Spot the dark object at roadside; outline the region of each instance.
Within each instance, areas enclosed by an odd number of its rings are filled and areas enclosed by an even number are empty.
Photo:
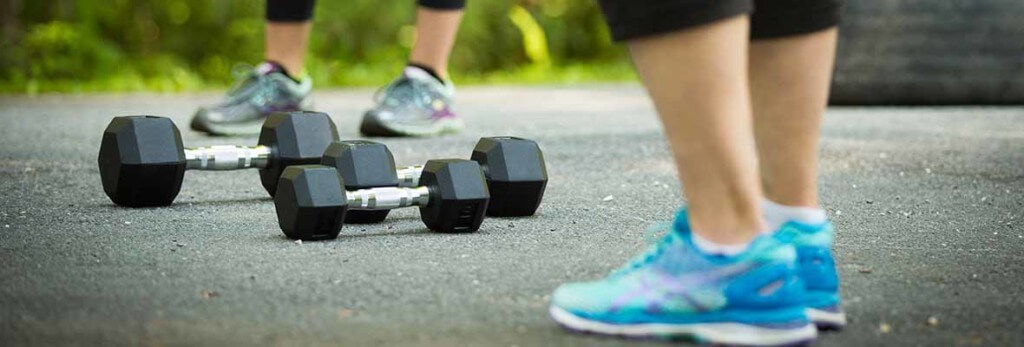
[[[839,33],[839,44],[830,103],[845,105],[879,105],[1024,104],[1024,38],[1024,1],[1016,0],[857,0],[845,2]]]

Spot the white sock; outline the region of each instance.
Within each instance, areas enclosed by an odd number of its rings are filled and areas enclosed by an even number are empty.
[[[803,207],[782,205],[766,199],[762,203],[767,228],[772,231],[779,229],[785,223],[791,221],[808,224],[818,224],[823,223],[827,220],[827,216],[824,210],[820,208]]]
[[[739,244],[720,244],[706,239],[691,231],[691,238],[695,246],[703,253],[710,255],[733,256],[743,252],[748,248],[750,241]]]
[[[403,74],[417,80],[421,80],[438,81],[443,83],[445,82],[441,80],[422,68],[415,66],[406,66],[403,70]]]

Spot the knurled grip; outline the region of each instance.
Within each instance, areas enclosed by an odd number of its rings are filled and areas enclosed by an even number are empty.
[[[357,210],[383,210],[413,206],[425,206],[430,202],[429,189],[425,187],[405,188],[391,187],[380,187],[376,188],[363,189],[346,192],[346,199],[349,208]]]
[[[216,145],[207,147],[187,148],[184,150],[187,170],[235,170],[253,168],[264,168],[268,166],[271,153],[271,148],[266,146],[255,146]]]
[[[420,176],[422,175],[423,167],[422,165],[414,165],[416,166],[399,167],[396,171],[399,183],[399,187],[415,187],[419,185]]]

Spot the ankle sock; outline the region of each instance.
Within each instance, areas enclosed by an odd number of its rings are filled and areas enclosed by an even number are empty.
[[[273,61],[267,60],[257,66],[257,70],[262,74],[265,74],[276,71],[280,73],[297,83],[301,83],[301,80],[292,74],[280,64]]]
[[[446,84],[446,81],[440,77],[440,75],[432,68],[428,66],[412,62],[408,62],[406,67],[416,68],[423,71],[427,73],[435,79],[443,84]]]
[[[820,208],[782,205],[766,199],[762,203],[766,223],[769,230],[774,231],[781,227],[785,223],[791,221],[808,224],[818,224],[823,223],[827,220],[827,216],[824,210]]]
[[[733,256],[743,252],[748,248],[750,241],[739,244],[720,244],[706,239],[694,232],[690,232],[691,239],[698,250],[708,255],[727,256]]]
[[[767,230],[759,234],[771,233],[777,230],[784,224],[791,221],[808,224],[819,224],[827,221],[827,216],[824,210],[820,208],[782,205],[766,199],[762,203]],[[694,232],[691,232],[691,237],[694,244],[699,250],[708,255],[733,256],[743,252],[749,246],[750,242],[738,244],[720,244],[706,239]]]

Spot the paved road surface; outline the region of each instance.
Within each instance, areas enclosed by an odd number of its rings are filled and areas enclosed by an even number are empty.
[[[217,95],[0,97],[0,340],[5,345],[389,345],[598,346],[636,343],[566,334],[546,314],[548,295],[560,282],[598,278],[644,248],[644,229],[653,222],[668,219],[679,202],[679,187],[653,112],[639,87],[614,85],[576,88],[471,88],[460,91],[461,109],[470,127],[461,135],[439,139],[385,139],[402,165],[420,163],[431,157],[466,157],[478,136],[511,134],[536,139],[545,151],[551,182],[538,216],[524,219],[488,219],[478,234],[444,235],[426,232],[413,209],[392,213],[388,224],[348,227],[337,241],[296,244],[284,238],[276,225],[273,209],[254,172],[189,172],[176,204],[167,208],[133,210],[113,206],[102,192],[95,160],[102,129],[114,115],[151,114],[171,116],[183,126],[196,105],[213,100]],[[853,322],[845,332],[822,336],[819,345],[1023,345],[1024,336],[1024,108],[836,108],[829,111],[825,125],[821,167],[823,199],[839,230],[836,247],[846,308]],[[318,93],[319,108],[333,115],[344,138],[357,137],[358,114],[368,106],[372,90],[349,90]],[[182,129],[186,144],[255,143],[255,138],[234,139],[210,138]]]

